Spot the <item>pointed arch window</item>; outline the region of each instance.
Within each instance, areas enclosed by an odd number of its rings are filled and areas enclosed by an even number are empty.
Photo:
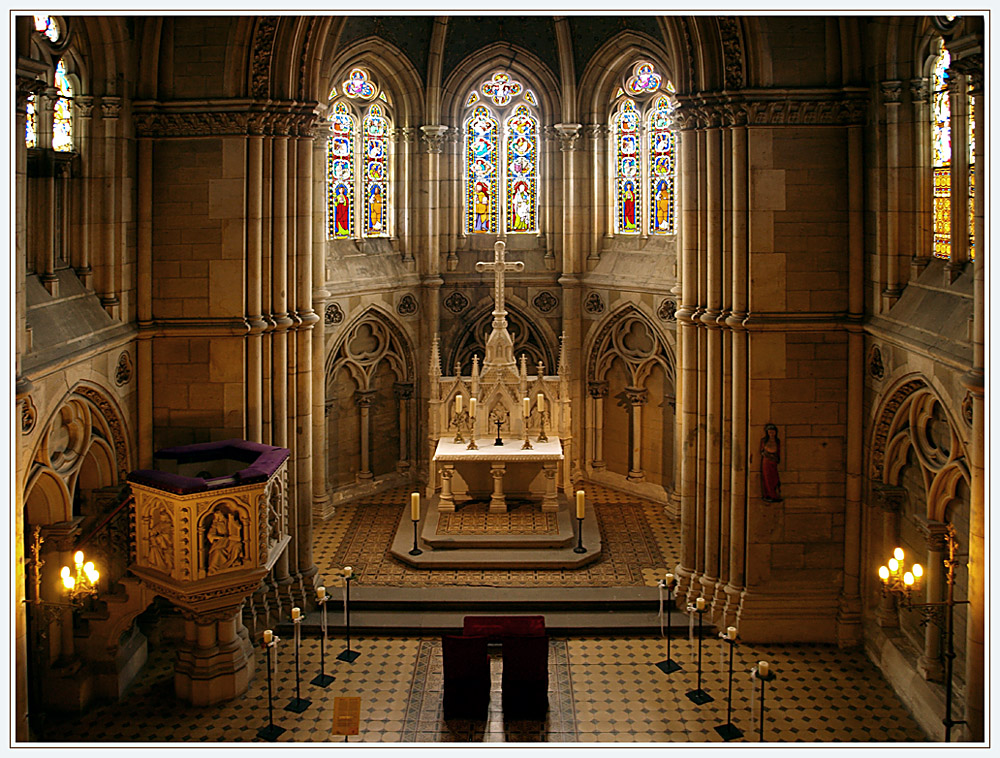
[[[463,170],[465,189],[465,233],[496,233],[500,231],[501,201],[505,207],[502,214],[504,230],[509,233],[538,233],[539,120],[535,112],[538,102],[534,93],[505,72],[496,72],[465,98],[465,106],[472,109],[464,124]]]
[[[353,68],[343,82],[330,93],[330,99],[335,101],[332,107],[331,132],[327,147],[327,181],[328,239],[389,237],[391,228],[391,141],[392,125],[389,113],[391,101],[363,68]]]
[[[933,183],[932,222],[933,232],[932,255],[941,258],[949,258],[951,254],[952,183],[957,179],[953,176],[952,155],[952,132],[951,103],[949,93],[949,77],[950,53],[943,47],[941,54],[936,58],[931,77],[932,98],[931,109],[931,152]],[[970,257],[974,258],[975,250],[974,222],[975,152],[975,113],[972,100],[969,96],[968,122],[969,136],[969,173],[968,177]]]
[[[27,148],[36,148],[38,145],[38,128],[37,99],[36,95],[32,94],[27,97],[26,114],[26,127],[25,140]]]
[[[672,84],[655,71],[653,64],[641,60],[632,67],[631,73],[616,90],[610,128],[611,138],[611,180],[615,211],[614,233],[625,235],[672,235],[676,233],[676,204],[677,136],[674,127],[673,115],[678,105],[672,96],[674,89]]]

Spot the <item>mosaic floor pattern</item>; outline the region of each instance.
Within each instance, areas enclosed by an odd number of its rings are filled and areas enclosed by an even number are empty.
[[[353,566],[356,580],[363,584],[404,587],[471,586],[525,587],[554,586],[596,587],[649,585],[651,571],[676,565],[679,560],[679,523],[666,515],[661,504],[592,484],[589,490],[589,501],[593,502],[604,548],[600,559],[584,568],[573,570],[498,569],[490,570],[453,569],[424,569],[407,566],[388,553],[403,509],[408,507],[408,492],[402,489],[391,490],[336,507],[337,513],[327,521],[314,523],[314,555],[321,577],[332,577],[345,565]],[[336,581],[328,580],[327,586],[335,585]]]
[[[651,636],[552,638],[550,644],[550,714],[545,722],[505,721],[499,705],[500,656],[490,654],[494,688],[487,721],[445,723],[441,718],[441,657],[438,637],[372,636],[351,641],[360,656],[353,664],[334,659],[344,641],[331,639],[326,652],[326,671],[336,678],[325,690],[309,683],[320,670],[318,638],[302,640],[300,694],[312,703],[301,715],[284,709],[296,692],[291,641],[284,641],[274,686],[274,722],[285,729],[276,742],[344,742],[344,736],[331,736],[334,697],[361,697],[360,734],[346,741],[373,743],[535,743],[722,743],[715,727],[726,722],[727,662],[717,641],[704,641],[702,686],[715,700],[698,707],[684,694],[697,686],[696,646],[685,639],[672,641],[672,656],[684,669],[666,676],[654,664],[665,657],[665,640]],[[749,669],[757,660],[768,659],[777,678],[767,687],[765,737],[769,743],[915,743],[927,739],[871,662],[859,651],[844,651],[825,645],[738,645],[734,657],[733,722],[745,735],[733,742],[758,742],[759,736],[752,714]],[[268,723],[266,677],[260,668],[245,696],[208,708],[193,708],[177,701],[173,693],[171,653],[159,647],[122,702],[95,707],[83,716],[61,718],[43,734],[44,741],[82,743],[263,743],[256,731]]]
[[[440,513],[436,533],[442,535],[495,535],[499,534],[520,535],[558,535],[558,526],[555,512],[542,512],[539,504],[524,502],[514,502],[508,497],[508,511],[504,513],[489,513],[489,501],[473,501],[460,505],[455,512]]]

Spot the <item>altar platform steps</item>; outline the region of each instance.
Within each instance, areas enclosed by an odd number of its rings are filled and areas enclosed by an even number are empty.
[[[466,615],[544,615],[547,631],[555,634],[626,633],[647,634],[660,632],[657,589],[649,587],[593,588],[570,588],[564,587],[530,588],[457,587],[406,589],[398,588],[353,586],[351,590],[351,634],[377,633],[390,634],[435,634],[460,630]],[[342,635],[345,629],[341,598],[335,594],[328,608],[328,628],[331,635]],[[321,615],[317,610],[306,614],[303,624],[303,634],[314,635],[321,634]],[[672,635],[687,635],[688,618],[675,609],[671,615]],[[705,624],[705,634],[711,632],[712,626]]]

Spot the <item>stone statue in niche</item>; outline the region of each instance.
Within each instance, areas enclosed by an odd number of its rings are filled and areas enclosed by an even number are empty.
[[[780,443],[777,426],[769,422],[765,427],[765,434],[760,443],[762,497],[765,502],[781,502],[780,485],[778,466],[780,459]]]
[[[242,525],[236,513],[219,505],[210,516],[205,534],[208,545],[207,574],[212,574],[241,565],[243,558]]]

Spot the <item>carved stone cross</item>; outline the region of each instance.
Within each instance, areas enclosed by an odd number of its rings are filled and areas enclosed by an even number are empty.
[[[495,257],[493,263],[477,262],[475,268],[477,272],[495,271],[495,302],[494,317],[506,315],[504,299],[504,275],[506,271],[521,272],[524,268],[524,263],[520,261],[510,262],[505,261],[505,244],[501,239],[495,243]]]

